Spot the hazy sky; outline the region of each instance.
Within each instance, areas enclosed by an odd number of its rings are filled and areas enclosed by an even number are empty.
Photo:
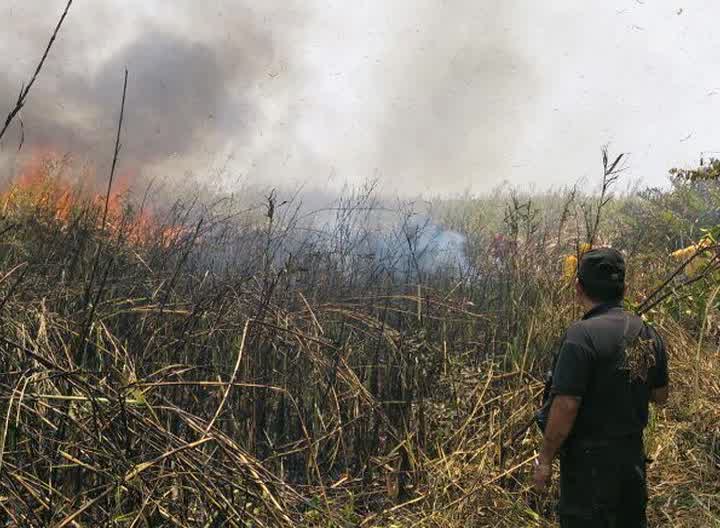
[[[511,0],[205,0],[75,0],[66,25],[24,113],[26,145],[54,146],[107,162],[125,65],[130,71],[128,114],[123,162],[148,171],[187,171],[209,178],[267,183],[291,182],[333,187],[377,176],[385,190],[415,193],[483,191],[504,181],[543,188],[598,177],[601,145],[630,153],[628,177],[662,185],[670,167],[695,163],[703,151],[720,151],[720,129],[713,124],[720,109],[720,37],[716,30],[720,4],[706,0],[609,0],[602,2]],[[37,61],[65,0],[3,0],[0,10],[0,46],[5,50],[0,85],[0,113],[4,114]],[[2,158],[9,164],[17,147],[18,131],[12,131],[3,144]]]

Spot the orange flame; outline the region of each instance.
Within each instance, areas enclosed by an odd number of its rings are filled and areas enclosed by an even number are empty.
[[[132,244],[145,245],[156,240],[168,247],[187,231],[183,226],[161,226],[151,211],[146,208],[134,211],[128,199],[132,183],[138,180],[137,171],[127,171],[118,174],[109,197],[106,193],[88,193],[83,191],[78,181],[74,185],[68,176],[69,162],[51,150],[34,152],[21,167],[17,176],[0,195],[3,216],[20,213],[24,211],[35,214],[39,210],[45,212],[64,229],[68,228],[73,218],[89,204],[96,212],[98,229],[105,229],[108,234],[121,238]],[[92,179],[85,175],[85,180]]]

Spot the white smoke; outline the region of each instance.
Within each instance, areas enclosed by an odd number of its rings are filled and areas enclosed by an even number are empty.
[[[469,266],[465,251],[466,238],[458,232],[446,229],[436,223],[425,213],[396,221],[394,226],[379,229],[376,233],[375,254],[378,261],[393,262],[395,266],[389,271],[404,276],[423,276],[440,272],[456,272],[461,273],[467,270]]]

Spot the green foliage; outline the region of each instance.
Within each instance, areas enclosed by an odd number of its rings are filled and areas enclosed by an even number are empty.
[[[700,167],[692,169],[671,169],[670,174],[675,177],[683,181],[689,182],[712,181],[716,181],[720,180],[720,160],[711,157],[706,163],[705,160],[701,158]]]
[[[624,240],[619,240],[624,246],[638,252],[653,252],[662,251],[667,252],[684,247],[701,237],[704,229],[711,229],[720,224],[720,180],[704,181],[690,181],[677,177],[671,179],[671,187],[669,191],[657,188],[652,188],[641,191],[636,195],[625,200],[622,207],[618,212],[621,216],[626,227],[622,232]]]

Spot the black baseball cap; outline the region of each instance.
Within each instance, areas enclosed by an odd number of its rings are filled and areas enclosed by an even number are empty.
[[[598,248],[589,251],[582,256],[579,266],[578,273],[578,277],[581,283],[586,284],[595,284],[599,285],[603,284],[612,285],[624,284],[625,278],[625,263],[624,258],[618,250],[611,248]]]

